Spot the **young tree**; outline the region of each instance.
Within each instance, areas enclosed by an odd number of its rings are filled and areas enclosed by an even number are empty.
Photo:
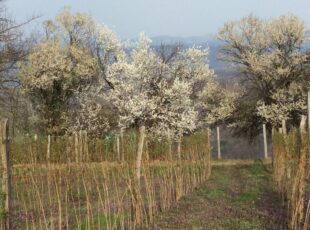
[[[136,177],[138,181],[140,177],[142,153],[146,132],[153,133],[161,132],[164,136],[170,131],[173,136],[177,136],[186,131],[190,132],[196,129],[197,125],[197,112],[194,99],[196,94],[199,90],[196,83],[200,81],[204,82],[208,80],[213,74],[206,63],[207,51],[195,48],[181,51],[177,54],[170,57],[169,61],[156,53],[150,46],[151,41],[142,34],[137,45],[132,51],[129,56],[121,59],[109,67],[108,78],[109,82],[113,85],[110,95],[111,100],[118,110],[120,115],[120,123],[125,127],[135,125],[139,127],[139,141],[136,159]],[[193,90],[197,89],[197,92]]]

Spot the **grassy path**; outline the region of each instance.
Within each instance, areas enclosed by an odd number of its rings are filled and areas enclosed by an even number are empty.
[[[267,229],[276,230],[285,229],[285,211],[277,195],[273,192],[271,182],[271,177],[268,171],[260,162],[256,162],[252,165],[214,166],[210,180],[203,186],[197,189],[191,194],[184,197],[177,203],[175,207],[157,217],[154,229],[181,229],[232,230],[252,230]]]

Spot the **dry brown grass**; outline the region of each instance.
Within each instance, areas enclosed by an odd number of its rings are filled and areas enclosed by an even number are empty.
[[[209,178],[211,171],[210,150],[205,134],[201,133],[185,138],[182,147],[182,161],[165,160],[167,149],[164,144],[155,149],[149,148],[150,161],[144,158],[141,180],[138,186],[134,178],[134,168],[131,160],[126,161],[82,162],[78,163],[61,160],[58,164],[51,150],[52,163],[48,164],[43,161],[43,155],[37,163],[21,161],[13,169],[14,203],[13,221],[15,229],[90,229],[134,229],[138,227],[148,228],[152,224],[154,217],[158,212],[168,209],[183,196],[202,184]],[[89,157],[92,158],[92,152],[89,152]],[[154,160],[157,156],[162,160]],[[130,148],[127,153],[131,154]]]
[[[294,230],[302,229],[304,225],[307,230],[307,223],[309,220],[309,212],[304,216],[305,197],[304,199],[305,191],[305,187],[306,171],[308,159],[308,152],[307,133],[300,133],[300,130],[293,130],[287,135],[279,133],[274,133],[273,140],[274,165],[273,176],[276,189],[281,196],[284,202],[287,206],[288,220],[288,225],[289,229]]]

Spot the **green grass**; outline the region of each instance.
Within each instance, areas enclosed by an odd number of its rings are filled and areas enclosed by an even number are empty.
[[[275,199],[272,185],[270,180],[271,176],[267,166],[260,161],[256,161],[251,165],[243,165],[229,166],[225,165],[213,167],[210,180],[203,186],[199,188],[194,192],[181,199],[176,208],[172,211],[163,213],[157,220],[159,229],[195,229],[218,230],[249,230],[278,229],[285,229],[285,216],[281,205],[279,200]]]
[[[215,200],[220,198],[224,196],[225,196],[225,190],[223,189],[214,189],[206,191],[206,197],[211,200]]]
[[[245,175],[248,175],[251,179],[253,184],[249,185],[245,185],[244,188],[241,193],[237,196],[233,198],[233,202],[238,204],[242,204],[255,203],[259,197],[262,193],[263,190],[265,190],[263,184],[266,180],[266,176],[267,178],[268,174],[265,167],[262,163],[261,161],[255,161],[254,164],[247,168],[243,170]],[[248,173],[245,172],[247,171]]]
[[[260,194],[261,193],[259,188],[257,187],[253,187],[251,188],[246,188],[245,191],[241,192],[237,197],[233,198],[233,202],[235,203],[239,203],[239,204],[243,203],[247,203],[251,202],[254,203],[258,198]]]
[[[227,218],[225,219],[216,220],[211,222],[210,223],[210,229],[212,228],[215,230],[257,230],[261,230],[265,229],[260,221],[255,219],[251,220],[246,219],[242,218]]]
[[[248,168],[248,170],[251,174],[251,176],[257,179],[266,178],[264,177],[268,176],[268,174],[266,170],[266,166],[264,166],[262,162],[258,160],[256,160],[252,166]]]
[[[113,229],[118,229],[118,228],[120,225],[121,219],[126,218],[126,216],[129,214],[120,212],[118,213],[114,213],[108,216],[107,216],[102,213],[98,214],[94,214],[94,219],[93,221],[89,223],[90,222],[86,219],[82,220],[78,226],[73,227],[74,230],[81,229],[79,230],[93,229],[98,228],[99,225],[101,230],[107,229],[107,225],[109,222],[109,224],[112,228]]]
[[[224,188],[228,186],[232,180],[232,178],[231,171],[232,171],[231,167],[226,167],[225,172],[223,172],[223,166],[216,166],[212,168],[212,170],[211,179]]]

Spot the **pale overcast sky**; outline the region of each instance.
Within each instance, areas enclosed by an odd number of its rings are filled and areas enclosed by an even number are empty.
[[[6,4],[8,11],[14,19],[20,22],[34,15],[44,15],[41,19],[32,25],[34,27],[39,26],[43,20],[53,18],[60,10],[66,6],[70,6],[73,11],[91,13],[97,22],[104,23],[119,34],[123,38],[131,38],[136,37],[142,31],[151,36],[165,35],[176,36],[195,36],[200,35],[215,34],[222,25],[228,21],[240,18],[251,13],[260,17],[267,18],[290,13],[298,16],[305,20],[308,26],[310,25],[310,0],[87,0],[6,0]]]

